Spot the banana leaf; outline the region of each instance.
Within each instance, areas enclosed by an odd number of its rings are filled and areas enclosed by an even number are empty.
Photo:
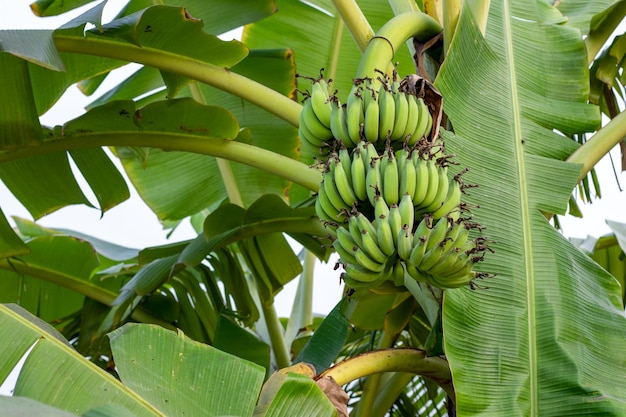
[[[471,213],[482,225],[495,253],[486,256],[480,269],[496,276],[477,282],[474,290],[468,288],[445,291],[443,319],[445,351],[451,366],[455,386],[458,415],[505,416],[620,415],[626,414],[626,395],[623,389],[623,376],[626,371],[626,352],[623,348],[623,336],[626,325],[619,285],[615,279],[571,244],[550,226],[543,213],[563,213],[581,168],[563,161],[573,149],[572,141],[554,132],[574,133],[595,130],[600,122],[598,107],[586,104],[589,88],[585,50],[578,31],[561,24],[562,16],[546,4],[540,8],[532,1],[492,2],[485,38],[479,31],[467,7],[463,8],[456,34],[436,83],[444,97],[444,108],[457,135],[445,134],[449,150],[457,155],[461,166],[469,166],[470,172],[462,179],[480,186],[470,190],[469,203],[481,205]]]

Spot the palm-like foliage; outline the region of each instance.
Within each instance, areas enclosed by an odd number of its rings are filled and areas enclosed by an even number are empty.
[[[462,166],[471,168],[465,179],[480,186],[469,191],[468,203],[481,206],[474,214],[494,243],[481,268],[496,276],[477,283],[477,287],[437,292],[418,287],[380,292],[359,291],[347,297],[320,325],[313,325],[310,308],[311,268],[302,265],[285,238],[285,233],[321,260],[329,260],[327,232],[315,217],[311,196],[319,186],[320,173],[302,162],[297,139],[299,73],[315,77],[323,67],[341,96],[347,93],[367,40],[397,12],[418,9],[413,1],[332,1],[296,2],[248,1],[243,5],[225,1],[164,2],[158,7],[144,1],[132,0],[114,21],[101,24],[102,3],[52,33],[0,31],[2,86],[6,98],[0,101],[0,178],[36,219],[68,204],[89,204],[70,167],[71,158],[95,195],[102,213],[127,198],[129,189],[101,146],[110,146],[142,198],[164,223],[172,225],[191,215],[199,236],[187,242],[135,251],[67,230],[47,230],[19,219],[17,235],[0,212],[0,301],[17,303],[54,325],[80,352],[103,367],[110,365],[111,347],[105,334],[129,321],[158,324],[261,365],[267,373],[296,359],[315,364],[318,373],[336,361],[378,348],[411,347],[448,359],[456,397],[445,402],[446,393],[427,379],[401,372],[373,376],[347,385],[358,415],[427,415],[455,402],[459,415],[623,415],[626,399],[620,383],[626,363],[619,335],[624,328],[623,293],[616,279],[559,235],[548,223],[545,215],[564,214],[573,188],[603,152],[592,138],[583,148],[572,138],[600,128],[600,108],[589,103],[589,51],[606,40],[604,34],[615,22],[622,3],[568,3],[555,8],[541,2],[493,2],[488,9],[449,2],[443,12],[445,39],[427,53],[426,70],[444,96],[445,142]],[[41,128],[36,117],[46,111],[69,85],[80,80],[83,91],[93,92],[110,71],[131,60],[145,65],[93,104],[86,114],[57,128]],[[324,416],[332,412],[317,389],[295,375],[292,380],[273,379],[262,398],[279,398],[295,411],[300,403],[293,396],[311,389],[310,408]],[[273,307],[274,295],[299,274],[302,281],[286,333]],[[613,145],[625,135],[614,107],[592,82],[592,101],[616,119],[597,135]],[[43,15],[60,13],[87,2],[37,2],[34,10]],[[25,372],[16,391],[50,404]],[[417,71],[406,47],[395,55],[401,75]],[[168,414],[177,412],[148,395],[132,401]],[[242,42],[223,42],[214,36],[244,24]],[[27,337],[3,367],[2,379],[31,342]],[[608,65],[606,52],[592,68],[593,74],[606,82]],[[120,369],[123,396],[142,389]],[[5,309],[13,321],[6,329],[35,328]],[[259,405],[255,415],[290,415]],[[608,55],[621,62],[617,39]],[[65,404],[51,403],[74,413],[88,411]],[[424,1],[424,8],[436,18],[435,2]],[[126,348],[146,343],[128,338]],[[216,407],[216,415],[231,413]],[[131,403],[118,402],[128,411]]]

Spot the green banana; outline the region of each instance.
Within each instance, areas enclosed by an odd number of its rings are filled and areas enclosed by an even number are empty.
[[[462,193],[460,185],[455,181],[451,180],[446,198],[445,199],[443,205],[432,213],[433,218],[437,219],[445,216],[450,213],[457,208],[458,208],[461,202],[461,195]]]
[[[365,268],[358,264],[347,263],[344,267],[345,272],[349,278],[343,277],[345,283],[352,288],[364,288],[376,286],[381,281],[386,279],[385,271],[372,271]]]
[[[391,141],[403,140],[402,135],[406,127],[408,119],[409,104],[405,93],[399,92],[395,94],[395,111],[394,128],[390,136]]]
[[[437,222],[432,228],[429,235],[428,240],[426,247],[427,252],[443,241],[448,231],[449,227],[449,220],[445,217],[438,220]]]
[[[378,135],[381,140],[384,140],[390,137],[392,130],[393,132],[395,117],[395,101],[393,93],[388,88],[385,84],[382,84],[378,94],[379,108],[379,130]]]
[[[430,115],[428,108],[422,98],[417,98],[416,102],[418,109],[419,115],[417,124],[414,131],[412,133],[410,138],[408,142],[409,146],[412,146],[424,137]]]
[[[408,105],[408,116],[406,125],[405,129],[402,134],[402,138],[406,141],[410,140],[410,135],[413,134],[416,129],[417,125],[419,121],[419,107],[415,96],[411,94],[406,94]]]
[[[431,159],[426,162],[428,169],[428,182],[426,194],[423,201],[419,205],[415,205],[417,211],[421,211],[421,209],[430,205],[433,201],[436,196],[438,191],[439,181],[439,170],[436,161]]]
[[[380,158],[372,159],[370,164],[366,166],[367,171],[366,178],[366,193],[368,197],[370,204],[375,205],[376,200],[376,196],[380,194],[382,182],[381,183],[380,162]]]
[[[475,277],[475,273],[472,272],[473,264],[469,262],[464,268],[457,272],[458,273],[442,276],[433,276],[434,285],[444,289],[457,288],[462,287],[469,284]]]
[[[341,210],[350,210],[351,206],[346,205],[338,190],[332,173],[328,173],[323,176],[321,188],[317,194],[325,194],[333,206],[337,211],[341,212]]]
[[[352,142],[347,128],[346,119],[345,109],[336,98],[331,104],[331,114],[330,127],[333,137],[337,140],[341,142],[345,146],[351,148],[357,144]]]
[[[355,236],[344,227],[338,227],[336,233],[336,238],[333,242],[333,246],[336,250],[339,245],[355,259],[354,254],[360,243],[360,239],[359,241],[355,240]],[[348,259],[345,260],[348,261]]]
[[[331,129],[323,125],[317,117],[313,108],[312,103],[310,98],[304,101],[302,112],[300,119],[300,123],[304,123],[309,130],[314,136],[323,140],[327,140],[333,137]]]
[[[384,254],[388,256],[393,256],[396,252],[396,240],[393,235],[391,227],[386,217],[379,217],[374,220],[374,225],[376,229],[376,233],[379,247]]]
[[[398,256],[404,260],[408,260],[410,257],[412,251],[413,235],[408,225],[404,224],[397,237],[398,242],[397,247]]]
[[[343,216],[341,211],[336,209],[324,191],[323,187],[320,187],[316,200],[316,212],[321,219],[336,223],[340,223],[344,220],[340,218]]]
[[[420,282],[427,282],[424,276],[414,265],[405,262],[405,266],[407,274],[417,281]]]
[[[404,284],[404,269],[402,261],[399,259],[397,259],[393,266],[391,276],[393,282],[395,286],[403,286]]]
[[[387,154],[382,158],[385,162],[385,166],[381,166],[381,172],[383,176],[382,181],[382,193],[388,205],[399,203],[399,177],[397,163],[394,152],[392,150],[388,150]]]
[[[398,237],[403,225],[401,215],[397,204],[393,204],[390,206],[390,210],[388,218],[387,218],[391,228],[393,236]]]
[[[333,242],[333,247],[340,259],[340,263],[344,265],[348,263],[356,264],[356,259],[351,251],[346,250],[341,244]]]
[[[326,128],[330,128],[331,108],[329,101],[328,88],[323,86],[322,82],[326,85],[325,81],[314,81],[312,85],[312,90],[310,99],[312,107],[317,118]]]
[[[437,169],[438,181],[437,186],[437,191],[435,195],[432,199],[431,203],[421,208],[419,212],[429,212],[431,213],[441,208],[445,204],[448,193],[450,181],[447,176],[447,167],[443,167],[439,166]]]
[[[400,177],[399,186],[399,194],[402,196],[408,194],[412,201],[415,193],[417,181],[417,171],[413,162],[409,159],[402,163],[400,159],[398,161]],[[403,155],[408,152],[403,151]]]
[[[374,217],[375,219],[380,218],[387,218],[389,215],[389,207],[386,202],[384,198],[380,195],[379,195],[375,197],[374,212]]]
[[[342,166],[350,184],[353,189],[353,183],[351,171],[352,157],[351,159],[350,151],[344,146],[340,146],[340,148],[337,156]]]
[[[355,144],[361,140],[361,125],[364,121],[363,101],[359,88],[349,95],[346,111],[346,124],[350,139]]]
[[[370,234],[376,235],[376,231],[373,225],[372,224],[363,213],[359,212],[355,215],[351,217],[355,219],[360,230],[363,232],[372,233]]]
[[[413,245],[407,263],[414,267],[419,266],[423,258],[426,251],[425,249],[427,244],[428,238],[424,236],[419,236],[415,235]]]
[[[343,167],[342,163],[333,158],[332,158],[330,162],[330,166],[331,172],[339,194],[345,205],[350,208],[357,202],[357,198],[353,191],[352,186],[348,177]]]
[[[416,168],[416,182],[415,191],[413,195],[413,203],[416,208],[421,206],[425,198],[428,191],[429,183],[429,172],[428,165],[427,161],[417,156],[418,152],[414,152],[412,158],[411,158]]]
[[[316,213],[320,220],[335,223],[339,220],[336,218],[331,214],[330,214],[325,210],[319,197],[317,197],[315,203],[315,209]],[[333,211],[335,211],[334,208],[333,206]]]
[[[375,261],[383,264],[387,262],[389,256],[385,254],[379,246],[378,242],[377,233],[372,233],[366,232],[362,234],[362,243],[363,241],[362,249]]]
[[[352,156],[351,165],[351,173],[353,190],[358,200],[363,201],[367,200],[366,179],[366,168],[365,161],[363,157],[363,152],[360,147],[356,147],[353,152]]]
[[[322,146],[328,140],[332,138],[332,135],[329,139],[328,134],[323,137],[319,137],[312,133],[307,124],[305,117],[305,111],[301,111],[299,118],[299,123],[298,132],[301,140],[305,141],[318,148]]]
[[[441,257],[436,264],[429,269],[428,273],[434,276],[440,276],[447,273],[459,260],[459,256],[462,252],[457,248],[447,251],[443,247],[443,253]]]
[[[355,265],[359,265],[368,270],[374,272],[383,272],[385,268],[385,263],[378,262],[373,259],[366,253],[364,249],[357,247],[357,251],[354,251],[354,256],[357,262]]]
[[[408,194],[404,194],[399,203],[398,208],[400,215],[402,224],[407,225],[410,229],[412,231],[414,223],[415,217],[415,212],[411,196]]]
[[[379,104],[377,99],[372,98],[368,104],[365,110],[364,121],[364,131],[363,131],[365,139],[372,142],[376,142],[378,140],[379,122]]]
[[[430,268],[432,268],[441,258],[443,254],[443,246],[440,242],[429,249],[427,245],[427,250],[422,259],[419,265],[416,265],[420,271],[428,272]]]

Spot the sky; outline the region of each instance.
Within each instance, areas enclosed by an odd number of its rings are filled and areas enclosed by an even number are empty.
[[[39,220],[39,224],[49,227],[60,227],[74,229],[122,245],[139,248],[167,243],[196,237],[189,223],[184,223],[169,238],[156,217],[141,200],[131,187],[131,199],[108,211],[101,217],[99,210],[83,206],[66,207]],[[626,193],[620,191],[610,159],[606,157],[597,167],[598,175],[602,182],[602,198],[590,204],[579,203],[585,217],[580,219],[562,215],[560,219],[565,236],[583,238],[589,235],[597,237],[611,232],[605,223],[607,219],[626,223]],[[29,6],[32,0],[13,0],[0,6],[0,29],[55,28],[92,6],[87,6],[74,13],[52,18],[38,18],[31,13]],[[116,84],[108,81],[91,97],[86,97],[75,87],[71,87],[53,108],[41,117],[42,124],[50,126],[61,124],[83,113],[84,106]],[[334,260],[327,264],[319,264],[316,270],[316,282],[314,298],[314,311],[321,314],[327,314],[341,296],[341,289],[338,284],[339,272],[333,270]],[[14,216],[30,219],[32,218],[0,181],[0,206],[7,217]],[[277,307],[279,316],[288,316],[296,284],[294,280],[278,298]],[[104,21],[108,20],[125,4],[126,0],[110,0],[105,10]],[[617,147],[611,153],[618,172],[620,157]],[[626,188],[626,174],[620,173],[616,176],[622,186]],[[133,67],[120,70],[121,74],[133,72]]]

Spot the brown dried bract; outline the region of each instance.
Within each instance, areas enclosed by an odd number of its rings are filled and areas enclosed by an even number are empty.
[[[332,377],[323,377],[316,381],[317,385],[319,386],[330,401],[335,407],[337,409],[339,417],[349,417],[348,408],[347,406],[349,398],[348,394],[341,388]]]

